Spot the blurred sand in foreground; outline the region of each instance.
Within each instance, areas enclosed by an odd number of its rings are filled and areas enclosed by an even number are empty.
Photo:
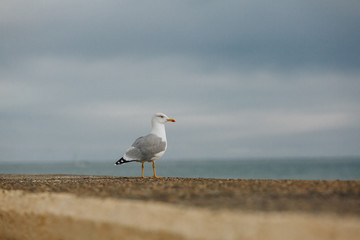
[[[296,189],[291,187],[288,182],[273,180],[259,182],[248,180],[184,179],[169,178],[157,180],[149,179],[81,176],[58,176],[46,175],[40,176],[0,175],[0,222],[0,239],[330,239],[356,239],[360,236],[359,197],[359,181],[344,182],[340,181],[327,182],[305,181],[295,181]],[[238,207],[227,198],[230,197],[240,200],[243,193],[246,200],[269,197],[273,201],[287,202],[298,195],[299,210],[293,203],[282,212],[274,203],[273,210],[262,207],[246,209],[246,202],[240,202]],[[228,201],[230,206],[215,207],[209,203],[202,206],[197,200],[195,204],[181,203],[181,194],[176,194],[166,187],[184,181],[183,187],[175,187],[176,192],[192,191],[194,200],[209,198],[210,203],[212,197],[218,205],[223,198],[225,205]],[[342,205],[348,202],[354,209],[353,213],[340,206],[334,206],[333,210],[327,207],[320,211],[310,211],[316,209],[317,201],[313,199],[312,195],[322,200],[326,206],[327,199],[334,204]],[[116,196],[107,196],[103,192],[106,188],[119,191]],[[324,197],[308,186],[328,186],[328,187],[328,189],[321,187],[320,192],[325,191]],[[222,193],[212,194],[222,188],[227,189],[226,194]],[[178,202],[170,198],[169,193],[179,197]],[[151,198],[145,198],[153,191],[159,191]],[[208,186],[201,191],[194,189],[204,187],[201,182]],[[126,187],[122,188],[117,182],[125,183]],[[114,182],[115,189],[111,188],[109,182]],[[192,200],[183,196],[184,202]],[[276,185],[279,190],[270,191]],[[207,185],[217,183],[216,187]],[[132,189],[137,193],[130,195]],[[307,187],[300,191],[302,185]],[[82,186],[82,182],[89,184]],[[76,188],[76,184],[83,187]],[[144,191],[146,195],[140,195]],[[92,186],[91,190],[86,188]],[[126,193],[126,188],[130,193]]]

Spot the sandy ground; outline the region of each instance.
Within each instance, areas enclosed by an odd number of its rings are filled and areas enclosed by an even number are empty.
[[[357,239],[360,234],[360,181],[306,181],[284,180],[236,180],[176,178],[148,179],[120,177],[49,175],[0,175],[0,235],[0,239],[178,239]]]

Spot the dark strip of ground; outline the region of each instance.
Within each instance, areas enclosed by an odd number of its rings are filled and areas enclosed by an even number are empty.
[[[229,209],[249,211],[289,211],[319,213],[332,213],[342,215],[360,215],[360,181],[345,181],[295,180],[257,180],[185,178],[165,178],[157,179],[149,178],[98,176],[56,175],[0,175],[0,189],[11,190],[21,190],[36,193],[42,192],[65,193],[70,193],[85,197],[114,198],[151,201],[155,201],[214,209]]]

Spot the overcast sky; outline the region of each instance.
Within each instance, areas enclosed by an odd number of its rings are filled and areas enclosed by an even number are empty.
[[[63,0],[44,1],[12,0],[0,0],[0,161],[38,161],[89,160],[116,161],[136,138],[149,132],[151,115],[157,112],[163,112],[178,121],[167,125],[168,149],[163,159],[188,159],[308,156],[360,156],[360,0],[328,0],[310,1],[306,0],[212,1],[135,1],[103,0],[99,1]]]

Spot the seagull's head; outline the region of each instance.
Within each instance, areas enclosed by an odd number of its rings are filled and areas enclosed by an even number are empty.
[[[152,121],[155,122],[165,124],[167,122],[175,122],[175,120],[171,118],[170,118],[164,114],[162,113],[157,113],[153,116]]]

